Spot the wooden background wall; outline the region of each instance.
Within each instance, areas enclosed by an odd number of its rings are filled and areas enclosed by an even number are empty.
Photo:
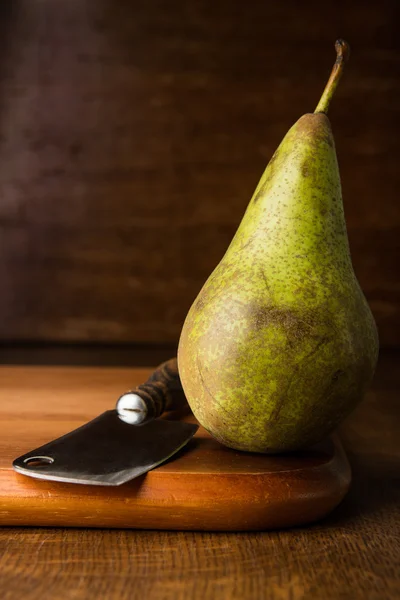
[[[138,0],[131,2],[107,0],[2,0],[0,16],[0,339],[11,340],[175,342],[191,302],[229,244],[262,171],[286,131],[299,116],[314,109],[334,61],[334,39],[344,36],[352,45],[353,55],[330,113],[340,161],[346,213],[355,270],[378,321],[383,346],[394,346],[400,343],[400,263],[399,72],[399,3],[395,0],[334,2],[212,0]]]

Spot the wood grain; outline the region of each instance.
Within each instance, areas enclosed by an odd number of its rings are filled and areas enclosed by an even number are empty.
[[[312,522],[325,516],[339,504],[348,490],[351,478],[349,465],[338,439],[329,440],[304,452],[278,457],[241,453],[222,446],[201,427],[183,451],[156,469],[120,487],[104,487],[82,486],[41,481],[17,474],[12,469],[12,460],[84,424],[82,409],[92,418],[113,407],[121,392],[146,380],[151,371],[121,369],[10,367],[1,367],[0,374],[3,388],[0,394],[0,429],[4,432],[0,443],[0,525],[36,525],[106,527],[129,527],[151,529],[204,530],[221,531],[261,530],[286,527]],[[168,419],[188,418],[182,410],[168,415]]]
[[[303,113],[314,109],[334,59],[333,41],[340,35],[349,39],[354,52],[331,112],[342,175],[347,220],[355,270],[378,322],[382,346],[400,344],[400,294],[398,282],[400,212],[398,198],[399,74],[399,3],[394,0],[366,3],[361,0],[299,3],[295,0],[243,3],[179,0],[168,5],[162,0],[117,4],[108,0],[5,0],[1,3],[0,102],[0,275],[2,283],[0,339],[176,342],[188,308],[204,282],[227,248],[267,161],[292,123]]]
[[[400,540],[400,489],[398,483],[400,452],[398,435],[400,420],[398,397],[400,382],[400,355],[385,355],[381,359],[373,389],[363,405],[347,420],[340,432],[353,466],[354,480],[349,494],[331,517],[314,526],[285,531],[240,534],[37,528],[1,528],[0,533],[0,575],[2,600],[40,600],[118,598],[125,600],[188,600],[212,600],[216,598],[238,600],[379,600],[397,600],[400,594],[398,563]],[[97,377],[103,391],[99,401],[104,402],[111,390],[106,370]],[[62,414],[62,394],[60,390],[58,413]],[[34,376],[31,384],[38,383]],[[82,420],[88,416],[82,412]]]

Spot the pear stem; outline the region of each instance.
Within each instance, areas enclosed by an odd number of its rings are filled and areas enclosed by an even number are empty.
[[[335,47],[337,55],[336,60],[329,79],[324,90],[320,100],[314,112],[327,114],[331,100],[336,90],[343,72],[345,62],[348,60],[350,53],[350,47],[348,43],[342,39],[338,39],[335,43]]]

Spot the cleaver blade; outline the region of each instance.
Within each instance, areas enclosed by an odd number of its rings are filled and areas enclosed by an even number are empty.
[[[147,382],[121,396],[114,410],[108,410],[91,421],[61,437],[15,459],[12,466],[18,473],[40,479],[79,484],[107,486],[117,486],[146,473],[166,461],[187,444],[197,431],[198,425],[184,422],[158,418],[165,410],[175,410],[184,406],[186,402],[180,382],[176,359],[171,359],[159,367],[150,377]]]

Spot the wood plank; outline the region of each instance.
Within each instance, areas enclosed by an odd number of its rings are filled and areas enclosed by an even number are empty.
[[[365,403],[359,407],[341,428],[341,435],[351,459],[354,478],[350,492],[341,505],[329,518],[313,526],[284,531],[241,533],[173,532],[146,531],[4,527],[0,531],[0,574],[2,599],[9,600],[20,598],[31,600],[120,598],[128,600],[210,600],[215,598],[257,600],[337,600],[347,598],[354,600],[397,600],[400,593],[400,582],[398,568],[398,552],[400,537],[400,499],[398,477],[400,456],[398,391],[400,384],[399,355],[383,354],[381,358],[373,388]]]
[[[370,3],[354,0],[341,10],[335,0],[325,1],[323,15],[316,0],[300,6],[297,1],[253,2],[248,11],[225,0],[219,3],[175,2],[167,7],[162,0],[122,4],[117,8],[106,0],[3,1],[1,6],[0,105],[0,277],[2,282],[0,338],[22,340],[176,342],[186,313],[201,286],[221,258],[234,233],[262,171],[288,128],[303,113],[314,109],[334,58],[333,42],[340,32],[353,46],[353,56],[331,111],[342,175],[347,220],[355,270],[378,321],[382,345],[397,346],[400,338],[400,310],[398,281],[400,212],[397,196],[400,180],[397,157],[399,76],[398,2],[392,0]]]
[[[126,527],[156,529],[240,531],[245,530],[259,530],[303,524],[322,518],[337,506],[347,492],[351,479],[349,466],[338,439],[329,440],[304,452],[279,457],[258,455],[234,451],[219,444],[202,427],[184,450],[165,464],[125,485],[114,488],[76,485],[37,480],[15,473],[12,468],[13,459],[65,434],[112,407],[121,393],[147,379],[150,370],[50,367],[0,367],[3,388],[0,394],[0,428],[3,432],[0,448],[0,525],[39,525],[102,527]],[[179,418],[172,414],[167,418]]]

